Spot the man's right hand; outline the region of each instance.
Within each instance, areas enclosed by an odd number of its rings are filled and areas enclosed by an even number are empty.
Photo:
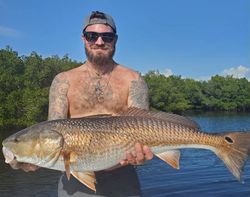
[[[34,171],[35,171],[41,167],[31,164],[25,163],[21,163],[20,165],[20,169],[24,170],[25,172]]]
[[[41,167],[32,164],[26,163],[21,163],[17,162],[15,163],[10,163],[10,166],[14,169],[21,169],[26,172],[33,171],[35,171]]]

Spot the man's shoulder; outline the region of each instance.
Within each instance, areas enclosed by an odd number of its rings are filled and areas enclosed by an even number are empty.
[[[123,65],[119,65],[121,64],[117,65],[116,70],[116,71],[118,74],[122,74],[124,76],[128,77],[132,79],[138,79],[140,77],[140,73],[139,72],[132,69]]]
[[[65,71],[61,72],[56,75],[56,78],[65,79],[69,79],[73,77],[78,75],[80,70],[81,70],[81,66]]]
[[[82,64],[81,66],[74,68],[71,69],[63,72],[65,74],[69,75],[73,75],[80,72],[81,71],[85,69],[85,68]]]

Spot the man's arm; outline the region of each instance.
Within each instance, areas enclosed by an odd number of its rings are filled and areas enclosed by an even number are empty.
[[[148,110],[149,108],[148,88],[146,83],[140,75],[137,80],[133,80],[131,83],[129,90],[128,105],[128,107],[134,107]],[[145,160],[149,160],[153,158],[153,154],[149,148],[148,146],[140,144],[141,143],[136,143],[135,146],[134,153],[130,152],[126,152],[126,160],[122,160],[120,163],[121,165],[125,165],[129,164],[136,165],[143,163]]]
[[[48,120],[60,119],[67,118],[68,116],[68,105],[67,92],[69,87],[69,83],[65,74],[66,73],[59,73],[54,79],[52,83],[50,88],[49,99],[49,107]]]
[[[128,106],[129,107],[135,107],[148,110],[149,108],[148,88],[148,87],[146,83],[140,75],[139,78],[137,80],[133,80],[130,85],[129,89]]]

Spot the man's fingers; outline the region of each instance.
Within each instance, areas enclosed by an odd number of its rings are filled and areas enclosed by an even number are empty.
[[[140,143],[136,143],[134,147],[134,150],[130,152],[128,150],[126,153],[126,159],[119,162],[123,166],[130,164],[133,165],[138,165],[142,164],[145,160],[151,160],[153,158],[153,154],[148,146],[144,145],[143,147]]]
[[[132,153],[128,152],[126,152],[126,157],[129,164],[136,165],[136,158]]]
[[[139,164],[143,162],[144,162],[145,159],[142,146],[140,143],[136,143],[135,145],[136,157],[136,163]]]
[[[123,166],[125,166],[129,164],[127,160],[122,160],[121,162],[120,160],[120,165]]]
[[[39,168],[41,167],[32,164],[24,163],[19,163],[18,168],[20,168],[24,171],[27,172],[31,171],[35,171]]]
[[[153,154],[148,146],[144,145],[143,148],[143,152],[146,160],[151,160],[153,158]]]

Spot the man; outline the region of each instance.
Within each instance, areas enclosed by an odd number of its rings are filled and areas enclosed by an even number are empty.
[[[53,81],[50,89],[49,104],[49,120],[67,118],[73,118],[101,114],[111,114],[116,115],[127,110],[130,107],[134,107],[148,109],[148,92],[147,85],[138,73],[115,62],[113,58],[115,51],[115,47],[118,37],[116,33],[116,27],[112,17],[104,13],[96,11],[86,17],[83,29],[82,39],[84,43],[87,60],[83,65],[74,69],[58,74]],[[61,178],[58,187],[58,196],[141,196],[140,187],[135,169],[131,164],[135,165],[140,164],[146,160],[152,159],[153,156],[148,147],[137,143],[135,146],[135,151],[126,153],[127,159],[120,162],[119,166],[113,167],[116,169],[109,169],[100,172],[96,172],[97,183],[96,188],[97,192],[96,194],[72,177],[69,182],[64,174]]]

